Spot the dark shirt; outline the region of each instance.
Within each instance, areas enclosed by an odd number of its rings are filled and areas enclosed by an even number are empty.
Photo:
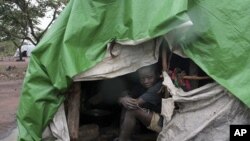
[[[146,89],[140,85],[140,86],[135,87],[131,93],[130,96],[134,98],[139,98],[139,97],[145,101],[145,104],[142,105],[143,108],[145,108],[149,109],[158,113],[160,113],[161,109],[161,102],[162,94],[159,92],[161,88],[162,84],[162,82],[157,82],[156,84],[151,87],[147,89]]]

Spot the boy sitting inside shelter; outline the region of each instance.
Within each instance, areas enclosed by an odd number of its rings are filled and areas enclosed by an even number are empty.
[[[141,68],[138,70],[138,74],[140,82],[141,85],[136,86],[131,92],[125,91],[127,92],[123,92],[123,96],[119,99],[119,103],[124,107],[125,111],[125,112],[122,118],[121,129],[119,136],[116,140],[117,141],[126,141],[130,140],[132,132],[135,127],[137,121],[139,121],[148,128],[154,131],[159,132],[161,131],[162,118],[159,113],[160,113],[161,109],[161,100],[162,96],[161,92],[162,82],[160,79],[160,74],[157,70],[156,66],[154,65],[149,65],[151,66],[146,66]]]

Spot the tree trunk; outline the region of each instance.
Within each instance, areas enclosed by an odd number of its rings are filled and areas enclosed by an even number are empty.
[[[22,50],[21,52],[21,47],[18,47],[19,53],[19,60],[17,61],[23,61]]]

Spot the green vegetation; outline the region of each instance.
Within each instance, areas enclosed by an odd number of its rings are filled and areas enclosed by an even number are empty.
[[[20,49],[24,42],[27,41],[35,45],[37,44],[53,22],[65,6],[68,0],[58,0],[54,1],[48,0],[35,0],[29,1],[31,0],[0,0],[0,14],[1,12],[0,21],[0,42],[8,40],[8,41],[12,41],[15,46]],[[38,26],[43,18],[47,17],[50,16],[51,18],[44,30]],[[8,49],[5,47],[0,50],[12,51],[12,49]],[[20,51],[19,60],[22,60],[22,56]],[[7,55],[11,52],[4,52],[3,55]],[[52,15],[45,15],[51,11]],[[0,51],[2,55],[3,51]]]
[[[0,42],[0,57],[2,57],[13,56],[17,48],[15,46],[12,41],[4,41]]]
[[[0,0],[0,14],[1,12],[0,21],[0,40],[12,40],[17,47],[21,47],[25,39],[35,45],[38,43],[44,34],[56,18],[59,13],[60,13],[67,2],[64,0],[51,1],[49,0],[32,0],[34,1],[26,0],[16,0],[12,1],[8,0]],[[44,18],[48,12],[52,12],[51,19],[45,29],[42,29],[38,26],[40,22],[39,18]],[[17,42],[15,41],[20,40]]]

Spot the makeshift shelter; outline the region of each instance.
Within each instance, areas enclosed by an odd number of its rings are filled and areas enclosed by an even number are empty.
[[[248,6],[250,3],[248,0],[234,1],[221,0],[220,2],[213,0],[184,0],[180,1],[172,0],[164,1],[166,0],[128,0],[124,1],[120,0],[87,0],[83,1],[79,0],[72,0],[60,15],[53,25],[40,42],[32,53],[28,69],[25,78],[17,114],[17,118],[19,131],[19,140],[41,140],[43,131],[52,119],[60,106],[64,102],[64,97],[63,93],[68,89],[70,85],[80,74],[105,78],[107,74],[91,74],[88,72],[91,68],[98,67],[98,63],[102,62],[108,54],[115,58],[116,53],[112,54],[112,47],[115,51],[114,43],[129,45],[129,49],[133,45],[138,45],[146,41],[155,42],[156,47],[159,40],[166,39],[173,51],[177,49],[176,44],[180,45],[177,54],[184,54],[190,58],[211,77],[223,87],[232,93],[234,99],[239,100],[249,107],[250,106],[249,89],[249,69],[250,61],[248,54],[250,47],[248,38],[250,34],[249,27],[249,10]],[[155,61],[151,59],[151,62],[145,62],[132,66],[130,71],[134,71],[140,67]],[[123,71],[115,67],[114,69],[121,71],[123,73],[115,73],[109,76],[114,77],[128,72],[127,70]],[[167,124],[163,131],[169,132]],[[168,138],[161,135],[160,141]],[[111,51],[108,52],[107,46],[111,46]],[[179,132],[171,131],[173,134]],[[109,74],[111,72],[107,71],[105,73]],[[130,62],[126,65],[130,66]],[[244,124],[245,122],[237,122]],[[187,136],[183,135],[183,139]]]
[[[32,50],[36,47],[32,44],[28,43],[23,43],[25,44],[21,46],[21,53],[22,53],[24,57],[30,57]],[[19,57],[19,49],[17,49],[14,55],[14,57]]]

